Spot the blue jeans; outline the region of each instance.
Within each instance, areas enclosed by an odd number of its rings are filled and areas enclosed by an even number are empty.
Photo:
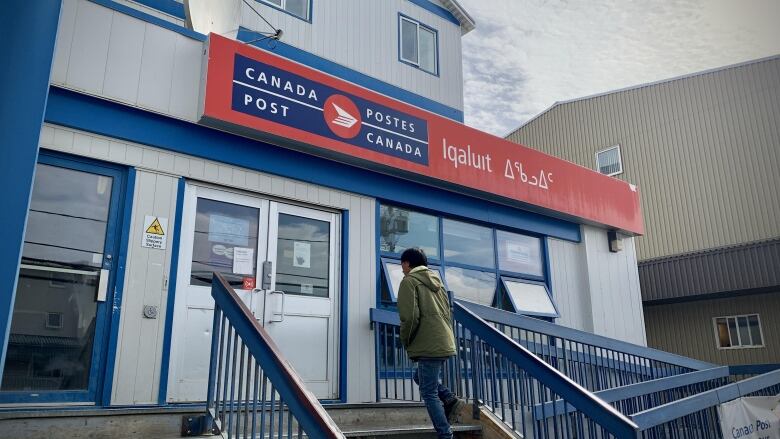
[[[427,410],[439,439],[451,439],[453,436],[450,425],[445,414],[444,403],[457,397],[454,394],[440,383],[440,374],[447,358],[420,358],[418,361],[418,368],[414,371],[413,381],[418,384],[422,398],[426,406]]]

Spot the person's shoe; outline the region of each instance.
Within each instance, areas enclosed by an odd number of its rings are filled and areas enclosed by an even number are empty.
[[[444,404],[445,414],[450,424],[458,423],[459,419],[459,415],[461,411],[466,405],[466,401],[460,398],[455,398]]]

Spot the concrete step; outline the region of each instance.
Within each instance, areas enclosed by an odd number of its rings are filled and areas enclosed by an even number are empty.
[[[185,407],[165,407],[103,409],[76,407],[68,409],[31,408],[23,410],[0,411],[0,437],[34,439],[68,438],[73,439],[170,439],[181,438],[182,417],[197,417],[205,412],[205,407],[189,406]],[[339,404],[326,406],[327,411],[347,437],[366,439],[374,438],[413,439],[436,438],[435,434],[424,406],[419,403],[381,403],[377,404]],[[453,430],[458,438],[470,438],[479,437],[482,429],[478,423],[470,421],[466,423],[454,424]]]

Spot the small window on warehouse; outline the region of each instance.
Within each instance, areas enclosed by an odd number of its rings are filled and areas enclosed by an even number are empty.
[[[433,29],[417,21],[403,15],[399,15],[399,56],[401,61],[411,65],[434,75],[438,75],[438,53],[437,32]]]
[[[381,302],[392,306],[397,300],[398,288],[403,278],[400,260],[401,253],[409,247],[421,247],[428,257],[429,268],[437,270],[448,289],[458,299],[528,315],[549,318],[559,316],[548,286],[545,259],[545,241],[540,237],[507,231],[459,220],[437,216],[383,203],[380,207],[380,263]]]
[[[720,317],[714,318],[716,340],[719,348],[723,349],[746,348],[755,348],[764,346],[763,337],[761,328],[760,319],[758,314],[752,314],[748,315],[743,315]]]
[[[616,145],[596,153],[596,162],[597,170],[601,173],[610,176],[614,176],[623,173],[622,160],[620,146]]]
[[[259,0],[260,2],[281,10],[309,22],[311,18],[311,0]]]

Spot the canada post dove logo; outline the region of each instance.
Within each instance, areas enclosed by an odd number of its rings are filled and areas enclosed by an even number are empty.
[[[337,94],[333,94],[325,101],[323,115],[326,123],[332,132],[341,138],[350,139],[358,135],[360,131],[362,123],[360,112],[352,100],[345,96]]]

